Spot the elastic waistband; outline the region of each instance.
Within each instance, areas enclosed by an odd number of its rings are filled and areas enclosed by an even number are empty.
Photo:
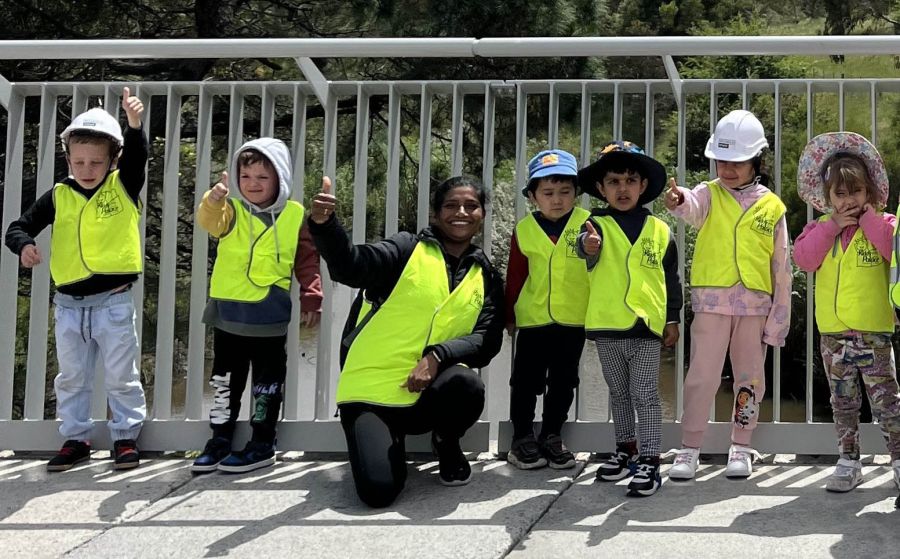
[[[57,292],[54,297],[54,303],[58,306],[73,308],[100,307],[112,305],[127,302],[133,302],[133,296],[131,292],[131,286],[130,284],[124,288],[120,287],[113,290],[96,294],[83,296],[73,296]]]

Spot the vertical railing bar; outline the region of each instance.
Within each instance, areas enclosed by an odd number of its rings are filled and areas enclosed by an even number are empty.
[[[709,118],[709,134],[711,137],[714,133],[716,124],[718,120],[718,102],[716,90],[716,82],[710,82],[710,95]],[[711,177],[717,177],[715,160],[711,159],[709,161],[709,172]]]
[[[877,100],[878,98],[876,86],[876,82],[874,80],[870,82],[870,113],[871,117],[870,130],[872,144],[877,147],[878,143],[877,110]]]
[[[145,285],[145,274],[140,274],[132,290],[134,298],[135,319],[138,347],[142,349],[143,322],[144,306],[143,308]],[[146,233],[148,180],[146,171],[149,167],[149,156],[148,161],[145,165],[145,181],[140,193],[141,209],[141,220],[139,225],[141,244],[146,261]],[[137,85],[131,94],[142,99],[145,108],[141,117],[144,134],[147,135],[152,107],[152,97],[142,96],[141,86]],[[143,352],[139,349],[137,360],[137,368],[142,372],[142,362]]]
[[[579,165],[581,169],[591,163],[591,138],[590,134],[591,122],[591,93],[586,82],[581,82],[580,142]],[[587,406],[587,392],[578,386],[574,400],[575,411],[573,416],[576,421],[583,419],[581,413]],[[584,193],[581,197],[581,205],[586,208],[590,207],[590,196]],[[580,378],[583,378],[586,373],[584,360],[579,360],[579,372]]]
[[[453,86],[452,111],[451,158],[451,175],[456,176],[462,174],[463,162],[463,124],[464,94],[460,89],[460,85],[457,81]]]
[[[622,140],[622,100],[620,92],[620,82],[616,81],[614,84],[613,107],[613,134],[614,140]]]
[[[645,89],[645,128],[644,149],[646,154],[653,158],[655,150],[655,97],[648,82]]]
[[[685,186],[686,174],[686,139],[685,94],[678,103],[677,162],[677,183]],[[685,363],[684,336],[680,336],[676,348],[676,418],[680,422],[684,409],[683,389],[685,370]],[[685,226],[682,220],[678,220],[676,235],[677,246],[679,247],[678,256],[678,270],[680,278],[685,278]],[[685,313],[683,307],[680,313],[680,323],[685,325]],[[689,283],[685,280],[684,284]]]
[[[417,231],[425,228],[429,222],[430,178],[432,143],[432,94],[426,82],[421,85],[420,102],[420,121],[418,186],[417,207]]]
[[[11,420],[12,413],[15,361],[16,324],[17,310],[19,257],[8,250],[0,250],[0,285],[16,287],[0,290],[0,316],[9,318],[11,325],[0,338],[0,416],[0,420]],[[4,234],[11,222],[19,218],[21,210],[25,112],[25,99],[13,84],[7,111],[7,130],[4,193],[2,221],[2,230]]]
[[[287,371],[284,390],[284,419],[289,420],[298,420],[301,416],[310,418],[314,415],[312,402],[315,391],[315,378],[314,371],[310,369],[307,375],[301,363],[300,330],[300,287],[298,281],[292,281],[291,290],[291,299],[298,306],[293,313],[288,327],[287,346]],[[291,148],[293,160],[292,187],[291,200],[303,203],[304,197],[306,134],[306,95],[300,91],[300,85],[295,85],[292,93],[293,121],[292,125]]]
[[[317,354],[315,416],[317,420],[331,420],[336,404],[335,396],[339,367],[339,357],[338,353],[343,321],[349,308],[350,293],[348,288],[332,281],[326,265],[321,267],[324,296],[322,311],[322,322],[320,326]],[[337,165],[337,102],[328,83],[328,101],[324,103],[323,158],[324,174],[334,178]]]
[[[524,216],[526,212],[525,198],[517,194],[523,186],[524,187],[527,180],[527,101],[527,95],[524,84],[517,84],[516,129],[516,150],[515,177],[514,192],[516,215],[516,222]]]
[[[845,101],[844,82],[840,81],[838,85],[838,93],[839,115],[839,130],[844,132],[845,128]]]
[[[807,423],[811,423],[813,419],[813,386],[814,364],[814,333],[813,329],[814,321],[814,299],[812,295],[814,291],[814,273],[806,272],[806,365],[805,418]],[[813,124],[814,112],[814,101],[811,81],[807,81],[806,85],[807,95],[807,120],[806,124],[807,142],[812,139],[814,132]],[[807,221],[812,221],[814,215],[812,205],[806,204]]]
[[[780,83],[776,81],[774,92],[774,111],[775,115],[774,132],[774,150],[775,154],[774,181],[774,191],[780,197],[782,193],[782,127]],[[773,422],[781,422],[781,399],[782,395],[781,384],[781,347],[773,347]]]
[[[388,156],[385,213],[385,237],[391,236],[399,231],[399,195],[400,143],[401,93],[393,83],[389,88],[388,111]]]
[[[30,311],[24,413],[24,418],[31,420],[42,420],[44,412],[44,398],[46,386],[49,310],[49,291],[50,228],[47,228],[36,237],[37,244],[41,249],[45,264],[32,268]],[[56,95],[50,92],[42,84],[37,162],[36,199],[52,189],[54,184],[56,135]]]
[[[484,83],[484,109],[483,114],[484,124],[483,128],[482,183],[489,200],[493,200],[494,166],[494,133],[495,99],[490,83]],[[483,250],[490,259],[492,252],[493,235],[492,231],[494,219],[493,212],[493,204],[489,203],[485,210],[485,217],[483,227]],[[480,372],[486,386],[486,393],[489,399],[500,393],[496,386],[501,380],[494,378],[493,371],[490,366],[484,366]],[[495,429],[495,421],[499,419],[489,415],[494,406],[487,404],[481,416],[491,421],[490,430]],[[495,438],[495,434],[490,438]]]
[[[237,86],[232,85],[230,89],[229,104],[229,125],[228,148],[226,167],[230,170],[231,161],[238,149],[243,143],[244,94]],[[233,177],[236,182],[238,177]],[[237,181],[234,185],[237,186]]]
[[[192,236],[192,248],[187,377],[185,414],[187,419],[202,420],[206,354],[206,327],[201,318],[206,307],[208,255],[208,235],[203,229],[195,224]],[[193,209],[197,208],[209,187],[211,169],[213,97],[201,83],[199,87],[198,99],[196,145],[196,170]],[[236,188],[238,177],[233,177]]]
[[[742,80],[742,91],[741,95],[742,103],[742,109],[746,111],[750,111],[750,101],[748,93],[748,84],[746,80]]]
[[[275,97],[271,90],[264,84],[261,91],[260,128],[260,137],[274,137],[274,119]]]
[[[363,84],[359,84],[357,88],[357,105],[354,162],[353,214],[352,221],[352,239],[355,244],[366,243],[366,220],[368,177],[369,121],[369,96]]]
[[[554,149],[558,148],[559,140],[559,105],[560,95],[555,82],[550,82],[549,86],[548,113],[548,144],[550,149]]]
[[[175,306],[177,262],[177,222],[179,207],[179,171],[181,112],[181,95],[175,91],[174,86],[169,85],[167,89],[165,157],[163,167],[163,197],[159,273],[159,290],[157,320],[156,361],[154,384],[153,419],[169,419],[171,415],[173,367]]]

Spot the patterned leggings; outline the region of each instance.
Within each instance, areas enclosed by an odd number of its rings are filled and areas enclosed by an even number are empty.
[[[900,459],[900,389],[897,382],[894,357],[890,335],[884,334],[857,334],[822,335],[820,344],[826,375],[829,382],[834,421],[838,436],[840,453],[856,460],[860,455],[858,426],[862,396],[858,381],[861,377],[874,415],[878,421],[892,459]]]
[[[596,343],[604,377],[610,391],[610,402],[614,423],[616,442],[621,443],[635,440],[635,411],[638,418],[640,433],[639,445],[640,455],[646,457],[659,457],[661,441],[661,409],[658,386],[661,343],[660,339],[638,338],[621,339],[599,338]]]

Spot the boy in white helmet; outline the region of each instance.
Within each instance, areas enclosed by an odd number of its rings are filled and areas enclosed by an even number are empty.
[[[112,418],[108,424],[114,445],[114,467],[121,470],[139,466],[139,454],[136,444],[147,410],[137,362],[139,352],[131,287],[142,271],[143,260],[139,226],[141,214],[139,196],[144,184],[148,148],[141,121],[143,103],[125,87],[121,102],[129,124],[124,136],[119,121],[99,107],[78,115],[60,135],[70,174],[32,204],[7,230],[6,246],[19,256],[22,267],[31,268],[44,261],[34,237],[52,223],[49,266],[56,289],[54,300],[56,346],[59,370],[54,382],[60,433],[66,440],[60,452],[47,464],[48,471],[63,471],[90,458],[91,419],[90,408],[96,360],[100,359]]]
[[[670,212],[698,230],[691,272],[691,299],[694,317],[691,327],[691,347],[689,371],[684,384],[684,403],[682,444],[668,477],[675,479],[691,479],[695,475],[710,409],[719,386],[726,352],[730,354],[734,377],[733,390],[735,395],[730,449],[726,471],[728,477],[748,477],[752,472],[752,461],[756,453],[751,446],[752,433],[757,423],[759,407],[765,392],[765,359],[768,345],[783,346],[789,328],[792,279],[784,203],[765,186],[761,171],[763,151],[768,145],[761,122],[749,111],[737,110],[720,119],[707,145],[704,155],[715,161],[717,178],[700,184],[692,190],[680,187],[672,180],[663,200]]]

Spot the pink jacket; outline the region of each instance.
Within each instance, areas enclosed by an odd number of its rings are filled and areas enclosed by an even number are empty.
[[[790,262],[789,239],[785,218],[783,216],[776,225],[774,240],[774,251],[771,261],[771,271],[773,279],[773,295],[747,289],[740,283],[728,288],[712,288],[708,287],[691,289],[691,302],[693,311],[734,316],[767,316],[762,342],[774,346],[784,346],[790,324],[792,281],[792,270]],[[711,206],[711,193],[706,183],[701,183],[693,189],[678,187],[684,201],[670,213],[697,229],[702,228]],[[770,190],[764,186],[756,184],[740,190],[726,189],[745,211]]]
[[[862,215],[859,221],[860,226],[848,226],[842,229],[831,219],[823,221],[814,220],[808,223],[794,244],[794,260],[799,268],[807,272],[815,272],[820,266],[840,235],[842,247],[845,251],[857,229],[861,227],[864,235],[876,248],[885,260],[890,261],[892,256],[892,245],[893,233],[897,219],[894,215],[887,213],[880,214],[872,209]]]

